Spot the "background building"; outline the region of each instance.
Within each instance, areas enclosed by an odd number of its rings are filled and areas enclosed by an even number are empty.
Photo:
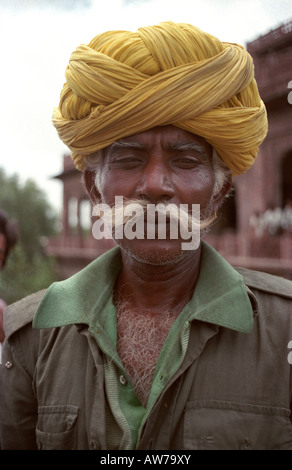
[[[224,205],[220,222],[214,228],[213,234],[209,236],[210,243],[215,247],[234,265],[239,265],[278,274],[292,279],[292,122],[292,101],[289,97],[289,93],[292,89],[292,20],[276,29],[248,44],[247,49],[253,57],[255,65],[255,75],[261,95],[267,109],[269,124],[268,136],[262,145],[258,156],[253,166],[246,174],[234,179],[234,197]]]
[[[246,46],[253,58],[255,65],[255,74],[259,89],[267,108],[269,123],[268,135],[253,166],[246,174],[234,178],[233,193],[225,202],[221,210],[220,216],[207,238],[208,242],[218,250],[234,266],[241,266],[273,273],[292,279],[292,20],[260,37]],[[64,156],[64,171],[57,177],[63,184],[63,215],[62,232],[59,238],[49,241],[48,252],[57,258],[62,276],[67,277],[86,265],[98,255],[114,245],[111,240],[95,240],[91,233],[90,204],[81,180],[80,173],[75,169],[69,156]]]

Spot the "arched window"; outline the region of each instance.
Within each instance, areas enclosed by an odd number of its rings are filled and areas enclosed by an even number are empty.
[[[91,216],[91,212],[92,210],[90,201],[86,199],[83,199],[80,203],[80,224],[82,231],[83,234],[89,233],[87,232],[90,231],[92,224]]]
[[[78,202],[76,197],[70,197],[70,198],[68,202],[68,222],[69,232],[71,235],[75,234],[77,229],[78,223]]]

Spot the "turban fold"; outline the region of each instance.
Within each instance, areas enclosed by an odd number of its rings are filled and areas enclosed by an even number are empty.
[[[54,109],[53,122],[62,141],[70,148],[75,166],[80,170],[84,170],[84,157],[105,147],[122,138],[159,126],[171,124],[202,137],[213,146],[234,175],[244,173],[253,163],[259,148],[267,133],[267,115],[254,78],[253,59],[241,45],[221,42],[215,37],[189,24],[165,22],[155,26],[139,28],[137,32],[121,31],[111,31],[97,35],[88,45],[80,45],[72,54],[65,73],[66,81],[61,92],[59,107]]]

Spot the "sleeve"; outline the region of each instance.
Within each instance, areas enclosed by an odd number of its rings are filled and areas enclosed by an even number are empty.
[[[37,403],[33,388],[33,373],[29,368],[25,359],[25,355],[22,350],[22,346],[21,336],[24,332],[20,330],[13,335],[9,340],[5,340],[2,353],[2,363],[0,367],[0,448],[3,450],[33,450],[37,448],[36,444],[35,431],[37,419]]]

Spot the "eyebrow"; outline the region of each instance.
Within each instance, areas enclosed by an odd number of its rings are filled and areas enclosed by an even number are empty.
[[[181,151],[194,151],[202,155],[202,156],[206,156],[208,152],[207,153],[207,149],[199,144],[192,142],[183,142],[179,143],[175,143],[172,145],[170,145],[170,148],[174,150]]]
[[[192,142],[177,142],[179,143],[168,144],[166,148],[170,150],[183,151],[195,151],[203,156],[207,156],[207,151],[204,147],[199,144]],[[109,148],[110,152],[117,150],[124,149],[136,149],[141,150],[145,148],[145,144],[134,141],[121,140],[113,143]]]
[[[115,142],[109,146],[109,152],[111,152],[116,150],[133,148],[134,149],[141,149],[145,148],[143,144],[137,142],[131,141],[122,140],[120,141]]]

